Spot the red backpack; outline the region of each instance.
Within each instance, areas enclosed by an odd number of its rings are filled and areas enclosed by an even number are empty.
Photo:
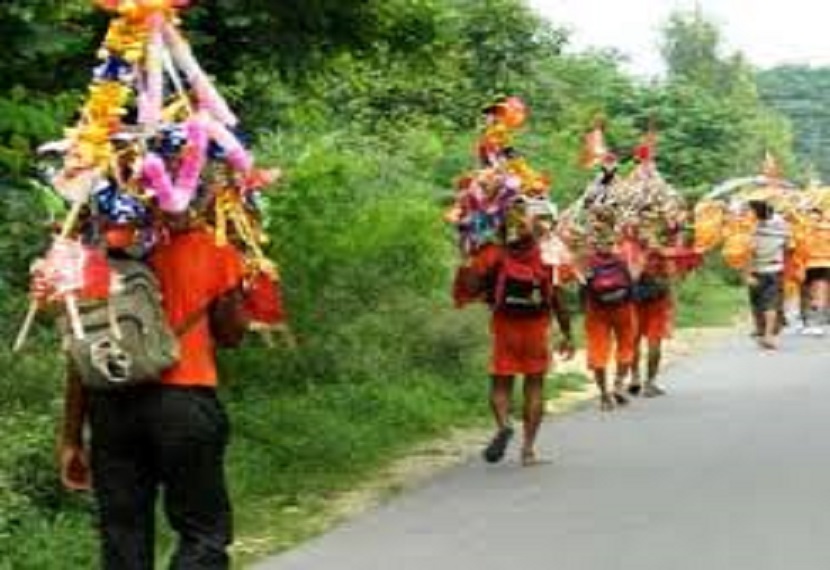
[[[587,288],[590,298],[602,305],[613,305],[628,301],[631,295],[632,283],[631,276],[625,261],[617,255],[594,255],[589,261],[588,265]]]
[[[533,315],[549,311],[552,292],[552,276],[542,263],[538,249],[534,249],[518,255],[507,252],[504,256],[499,266],[496,278],[494,301],[494,309],[510,314],[521,315]]]

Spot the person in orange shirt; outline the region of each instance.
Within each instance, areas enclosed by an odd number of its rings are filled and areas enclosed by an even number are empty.
[[[492,315],[490,328],[492,337],[491,382],[490,404],[497,427],[496,433],[483,452],[484,461],[495,463],[501,461],[513,434],[510,415],[515,376],[524,375],[523,438],[521,461],[525,467],[542,463],[535,448],[535,440],[544,415],[544,381],[551,365],[551,313],[555,314],[563,336],[558,350],[566,359],[573,356],[569,314],[561,298],[559,288],[554,286],[552,267],[544,263],[536,236],[535,220],[519,202],[510,209],[508,226],[503,232],[503,244],[488,246],[477,255],[473,263],[473,272],[481,282],[479,288],[485,292]]]
[[[233,292],[240,290],[243,277],[243,262],[235,248],[217,246],[212,233],[185,225],[172,232],[168,240],[156,248],[149,262],[157,277],[163,297],[162,303],[172,329],[180,333],[180,360],[155,383],[104,392],[84,389],[76,372],[69,369],[60,444],[61,476],[66,487],[75,490],[93,489],[99,508],[103,568],[110,570],[143,570],[154,567],[155,507],[159,491],[163,490],[165,511],[170,525],[179,537],[171,569],[225,569],[229,567],[228,547],[231,542],[231,507],[225,483],[224,460],[229,433],[228,420],[216,393],[217,375],[214,340],[206,308],[219,297],[235,298]],[[240,302],[225,303],[239,307],[236,323],[244,323]],[[83,436],[85,425],[89,428],[90,439],[88,448]]]
[[[629,399],[624,395],[624,385],[633,364],[636,327],[635,308],[631,298],[633,282],[636,278],[636,268],[623,254],[616,250],[612,235],[595,236],[588,258],[583,262],[586,281],[584,289],[585,307],[585,325],[588,367],[593,371],[595,381],[600,392],[600,406],[603,411],[613,410],[616,405],[626,405]],[[613,387],[609,386],[607,368],[613,355],[616,365],[616,374]]]

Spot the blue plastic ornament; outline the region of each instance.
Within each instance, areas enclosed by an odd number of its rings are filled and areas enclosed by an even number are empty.
[[[211,140],[208,147],[208,156],[210,160],[220,161],[225,159],[226,155],[225,150],[219,145],[215,141]]]
[[[132,196],[120,192],[116,184],[112,183],[95,193],[95,198],[97,207],[100,214],[115,224],[138,223],[143,225],[148,221],[148,209],[140,200]]]
[[[226,150],[214,141],[212,139],[208,148],[208,157],[212,160],[221,161],[226,159]],[[247,133],[238,128],[229,129],[233,135],[246,149],[250,149],[251,138]]]
[[[183,148],[187,143],[187,138],[186,133],[182,125],[178,124],[174,124],[163,127],[160,131],[152,146],[152,150],[164,158],[172,157],[179,154]]]
[[[100,81],[116,81],[124,83],[130,83],[134,77],[133,66],[125,60],[116,56],[108,56],[105,61],[95,68],[93,74],[95,78]]]

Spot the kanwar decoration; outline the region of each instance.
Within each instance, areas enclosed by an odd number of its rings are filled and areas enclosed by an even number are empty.
[[[77,301],[108,294],[105,249],[115,247],[137,259],[143,259],[166,234],[168,221],[178,217],[212,229],[218,244],[231,244],[245,253],[252,290],[265,291],[266,299],[251,304],[261,311],[263,324],[274,324],[283,317],[278,295],[263,283],[278,284],[277,268],[263,253],[267,242],[263,227],[262,195],[280,176],[279,170],[257,168],[237,116],[198,62],[180,27],[179,12],[187,7],[190,0],[96,0],[97,5],[112,15],[77,123],[66,131],[62,140],[43,145],[38,151],[45,158],[58,159],[60,166],[47,172],[46,187],[68,206],[68,214],[61,224],[48,253],[34,264],[31,308],[15,343],[16,350],[22,348],[38,309],[56,304],[65,306],[76,337],[84,334],[77,316]]]

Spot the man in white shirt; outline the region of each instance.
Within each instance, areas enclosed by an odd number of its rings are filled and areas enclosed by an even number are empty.
[[[755,326],[755,333],[762,348],[773,350],[777,347],[777,337],[779,330],[778,321],[783,299],[783,275],[786,255],[790,245],[790,230],[788,224],[781,217],[776,215],[772,206],[765,201],[751,201],[749,205],[758,221],[754,239],[752,260],[745,277],[748,288]]]

